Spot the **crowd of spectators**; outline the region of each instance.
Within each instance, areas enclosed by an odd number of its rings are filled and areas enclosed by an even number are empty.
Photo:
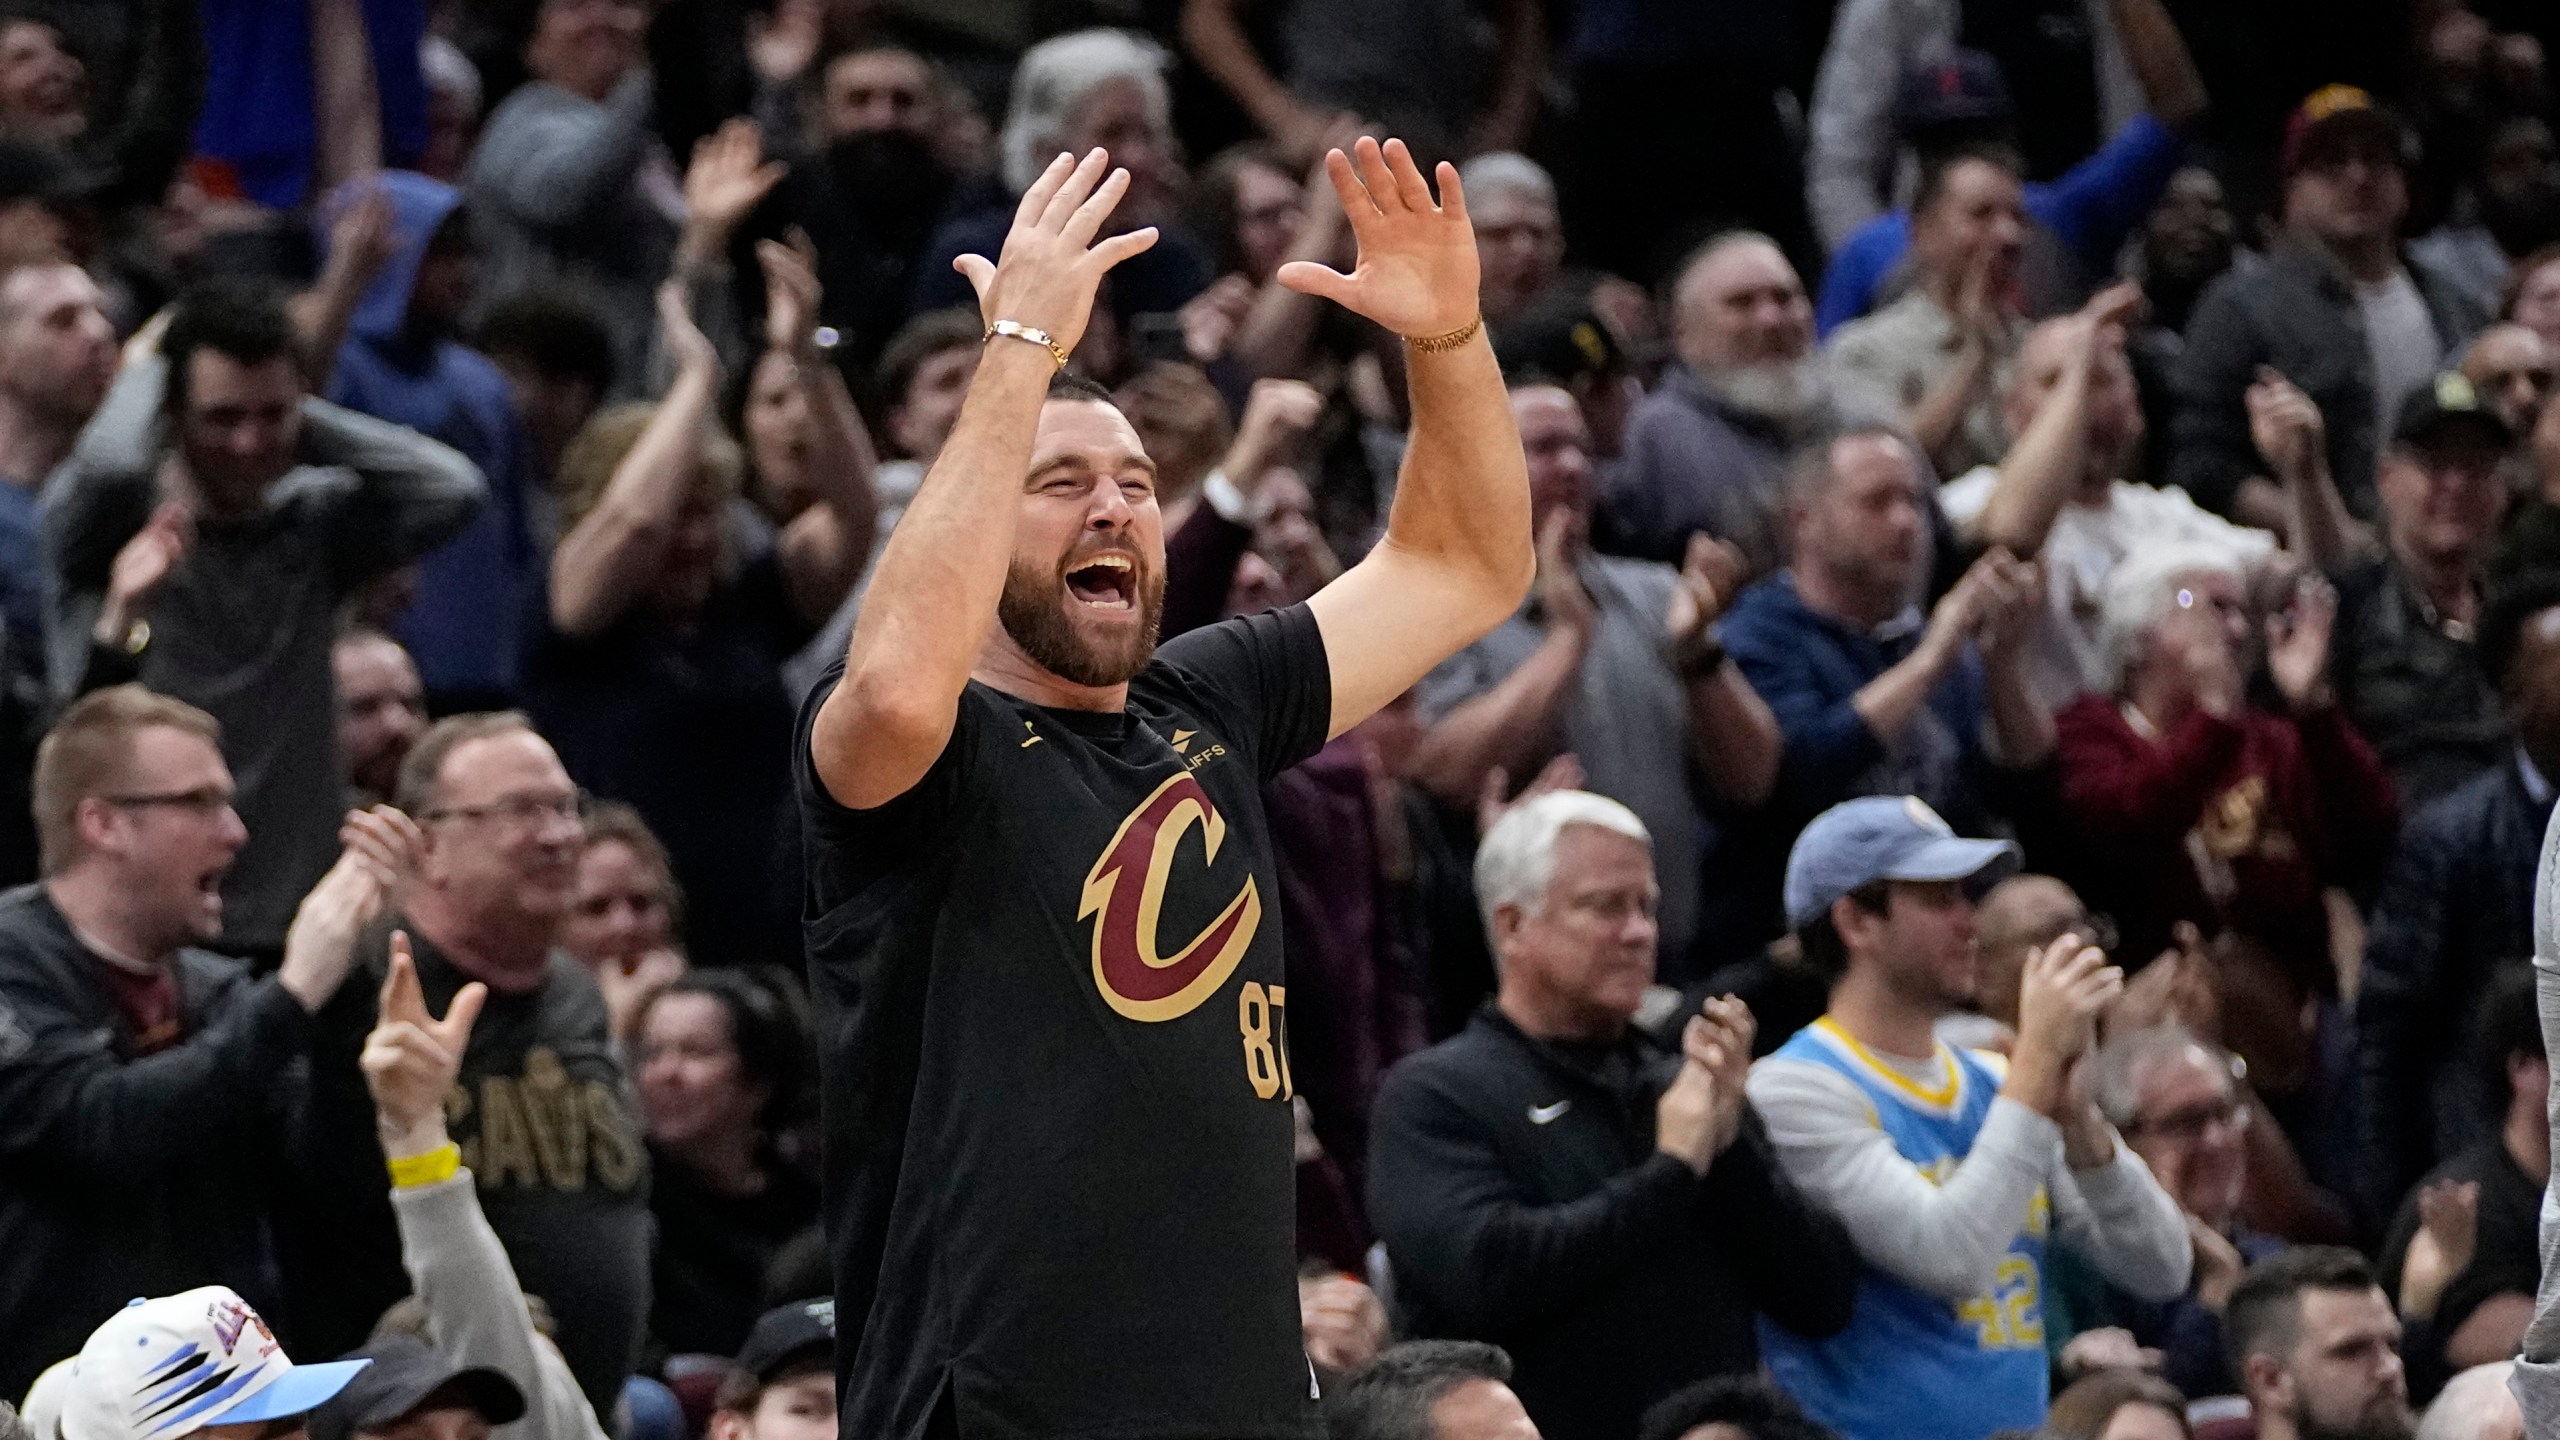
[[[97,1388],[154,1384],[119,1347],[200,1346],[300,1378],[189,1422],[246,1437],[305,1410],[314,1440],[828,1440],[835,1405],[791,740],[798,705],[845,645],[882,546],[953,430],[983,335],[957,256],[998,252],[1018,194],[1056,153],[1104,147],[1131,178],[1107,226],[1162,236],[1107,277],[1074,367],[1110,391],[1155,460],[1169,556],[1164,635],[1304,599],[1379,541],[1406,435],[1397,339],[1275,278],[1287,262],[1351,259],[1323,152],[1370,133],[1459,165],[1532,492],[1539,573],[1520,612],[1267,789],[1287,961],[1305,1341],[1337,1437],[1585,1440],[2506,1436],[2538,1276],[2551,1081],[2532,983],[2535,863],[2560,785],[2560,181],[2551,7],[2504,0],[1499,0],[1058,0],[7,0],[0,4],[0,884],[0,1289],[0,1386],[36,1440],[149,1440]]]

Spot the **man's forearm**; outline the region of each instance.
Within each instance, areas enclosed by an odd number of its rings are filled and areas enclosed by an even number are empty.
[[[2177,26],[2159,0],[2112,0],[2110,9],[2123,42],[2127,62],[2154,118],[2174,130],[2198,120],[2209,105],[2203,79]]]
[[[1917,649],[1856,692],[1850,703],[1878,741],[1891,748],[1922,708],[1958,654],[1953,649],[1940,650],[1925,637]]]
[[[1525,461],[1506,388],[1488,336],[1481,329],[1467,344],[1451,352],[1426,354],[1407,347],[1411,433],[1383,543],[1437,561],[1454,576],[1481,586],[1489,612],[1486,629],[1517,606],[1535,573]]]
[[[1684,682],[1692,757],[1711,792],[1725,804],[1744,810],[1756,809],[1767,801],[1775,787],[1784,741],[1772,711],[1730,660],[1713,672]]]
[[[2043,763],[2055,751],[2056,733],[2053,719],[2028,687],[2022,666],[2014,656],[2004,662],[1986,667],[1985,686],[1989,749],[1995,762],[2009,769],[2027,769]]]
[[[1411,777],[1440,799],[1452,805],[1472,804],[1489,771],[1500,767],[1522,782],[1555,753],[1559,742],[1559,713],[1588,648],[1588,636],[1559,627],[1522,663],[1494,687],[1453,708],[1416,743],[1409,762]]]
[[[2086,467],[2087,364],[2070,366],[1999,465],[1994,487],[1969,537],[1985,545],[2003,547],[2022,559],[2038,555]]]

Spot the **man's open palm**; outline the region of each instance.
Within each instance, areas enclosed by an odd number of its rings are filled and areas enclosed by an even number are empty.
[[[1383,146],[1364,136],[1348,157],[1339,149],[1327,153],[1325,164],[1359,247],[1354,270],[1347,275],[1313,261],[1293,261],[1281,267],[1276,277],[1290,289],[1332,300],[1398,334],[1419,339],[1446,334],[1470,324],[1478,315],[1479,259],[1457,171],[1445,162],[1437,166],[1438,203],[1402,140],[1389,139]]]

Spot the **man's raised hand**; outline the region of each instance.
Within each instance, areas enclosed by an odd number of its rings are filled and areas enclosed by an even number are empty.
[[[1438,202],[1403,141],[1362,137],[1350,153],[1329,151],[1324,162],[1358,245],[1355,267],[1348,275],[1309,260],[1283,264],[1275,278],[1292,290],[1329,299],[1408,339],[1427,339],[1459,330],[1478,318],[1479,258],[1456,168],[1444,161],[1435,168]]]
[[[389,968],[380,994],[379,1017],[364,1046],[359,1062],[376,1105],[379,1134],[391,1159],[430,1151],[444,1143],[443,1102],[457,1080],[472,1028],[487,998],[486,986],[476,981],[460,988],[441,1021],[426,1006],[405,931],[391,935]]]
[[[955,258],[954,268],[969,279],[979,296],[985,322],[1004,320],[1045,332],[1062,351],[1071,351],[1084,333],[1101,277],[1119,263],[1152,247],[1159,232],[1152,226],[1094,241],[1131,182],[1125,168],[1104,173],[1108,153],[1097,147],[1079,161],[1061,153],[1026,191],[997,261],[969,253]]]
[[[354,946],[361,933],[381,915],[413,863],[423,837],[413,819],[389,805],[349,812],[341,826],[342,856],[302,900],[289,926],[277,980],[307,1011],[316,1014],[337,991],[353,963]]]

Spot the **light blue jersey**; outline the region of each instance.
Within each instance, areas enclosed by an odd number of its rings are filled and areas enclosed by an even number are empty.
[[[1813,1417],[1850,1440],[1975,1440],[2005,1428],[2034,1428],[2043,1422],[2049,1397],[2041,1306],[2041,1272],[2051,1211],[2047,1194],[2039,1188],[1987,1291],[1964,1301],[1949,1301],[1867,1264],[1849,1326],[1827,1340],[1808,1340],[1763,1318],[1758,1324],[1764,1356],[1773,1376]],[[1935,1183],[1943,1183],[1969,1151],[1996,1097],[2000,1079],[1983,1057],[1938,1045],[1939,1089],[1926,1088],[1892,1072],[1827,1017],[1793,1036],[1773,1057],[1821,1066],[1853,1081],[1898,1152]]]

